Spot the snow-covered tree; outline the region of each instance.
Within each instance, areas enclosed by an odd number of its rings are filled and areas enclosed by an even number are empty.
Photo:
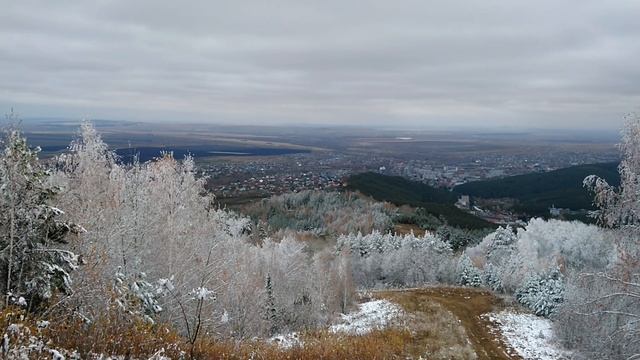
[[[515,295],[518,302],[532,310],[537,315],[547,317],[555,313],[564,300],[564,292],[565,286],[562,275],[558,269],[550,269],[552,270],[539,274],[535,274],[523,283],[521,287],[516,290]]]
[[[67,294],[72,292],[70,271],[75,270],[78,265],[78,258],[74,253],[62,249],[60,245],[66,242],[68,233],[79,233],[83,229],[72,223],[60,220],[63,211],[52,205],[57,189],[47,183],[49,173],[38,161],[38,149],[29,148],[26,140],[18,130],[9,130],[6,134],[4,151],[0,155],[0,267],[1,281],[0,288],[6,296],[4,304],[9,305],[13,300],[23,304],[28,303],[30,308],[50,298],[55,290]]]
[[[502,292],[504,289],[498,268],[491,263],[487,263],[483,271],[483,284],[490,289],[497,292]]]
[[[339,237],[336,246],[338,250],[349,250],[352,255],[352,263],[354,279],[361,286],[374,286],[378,284],[401,286],[427,284],[439,282],[450,282],[454,278],[455,264],[453,253],[449,245],[438,238],[427,234],[422,237],[417,237],[413,234],[399,235],[388,233],[384,234],[375,231],[367,235],[355,234],[344,235]]]
[[[470,258],[466,255],[462,255],[458,263],[457,268],[458,276],[457,284],[465,286],[478,287],[482,286],[483,283],[481,270],[474,266]]]
[[[270,326],[264,317],[265,279],[270,274],[274,304],[278,312],[278,329],[285,331],[312,327],[329,322],[335,314],[345,309],[351,304],[353,292],[348,259],[331,252],[310,257],[303,244],[292,238],[250,239],[251,221],[244,216],[216,207],[213,196],[205,190],[205,178],[198,173],[193,158],[175,159],[168,152],[147,163],[120,163],[90,124],[86,122],[67,153],[57,159],[55,174],[46,182],[60,187],[59,201],[66,214],[59,214],[63,219],[81,219],[87,230],[78,242],[67,243],[64,248],[78,252],[88,265],[80,274],[74,295],[66,299],[58,308],[72,309],[89,320],[100,316],[108,309],[120,309],[123,319],[133,317],[173,324],[193,344],[203,332],[224,337],[245,338],[269,334]],[[319,205],[318,209],[331,209],[322,197],[310,194],[312,201],[292,197],[286,206],[298,206],[296,201]],[[328,223],[340,225],[343,219],[333,219]]]
[[[640,116],[636,114],[627,117],[622,132],[622,140],[620,146],[622,158],[619,168],[621,181],[619,187],[610,186],[605,180],[595,176],[588,176],[583,184],[595,194],[594,204],[599,208],[595,215],[600,225],[608,229],[607,233],[611,243],[615,246],[615,258],[610,265],[583,271],[570,277],[567,295],[567,302],[559,319],[564,339],[571,345],[577,347],[593,358],[622,358],[631,359],[640,358],[640,301],[640,221]]]

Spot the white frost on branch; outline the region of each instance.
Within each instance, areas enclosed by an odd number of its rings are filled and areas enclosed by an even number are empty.
[[[204,287],[200,287],[193,290],[192,290],[191,294],[193,295],[193,299],[196,300],[208,300],[210,299],[215,300],[215,296],[214,291],[208,289]]]

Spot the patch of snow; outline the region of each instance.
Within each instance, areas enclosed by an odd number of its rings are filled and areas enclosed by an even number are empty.
[[[65,356],[64,356],[58,351],[54,349],[50,349],[50,354],[52,355],[52,359],[55,360],[65,360]]]
[[[375,300],[360,304],[357,312],[350,313],[342,316],[342,323],[331,326],[330,331],[336,333],[345,333],[359,335],[365,334],[375,329],[383,328],[389,325],[391,321],[401,315],[402,311],[399,306],[387,300]]]
[[[286,334],[277,335],[269,339],[268,342],[277,344],[279,346],[286,349],[287,348],[302,346],[304,344],[299,337],[298,333],[294,332]]]
[[[37,322],[37,327],[41,329],[47,328],[50,324],[50,322],[45,320],[42,320]]]
[[[11,323],[7,328],[7,331],[11,333],[16,334],[20,333],[20,328],[23,326],[20,324]]]
[[[550,320],[530,314],[518,313],[506,310],[499,313],[489,314],[488,318],[498,326],[506,343],[514,349],[520,356],[526,360],[546,360],[569,359],[571,354],[569,351],[563,349],[555,337]]]

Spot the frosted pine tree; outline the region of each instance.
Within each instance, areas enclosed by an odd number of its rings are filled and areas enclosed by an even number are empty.
[[[463,255],[460,260],[458,266],[458,285],[477,287],[482,286],[482,274],[480,270],[474,266],[469,257],[465,255]]]
[[[483,281],[485,286],[494,291],[503,292],[503,286],[502,281],[499,275],[498,269],[492,264],[488,263],[485,267],[483,274]]]
[[[158,298],[166,288],[168,280],[159,281],[157,285],[152,284],[147,281],[145,272],[129,276],[123,273],[118,269],[115,275],[114,284],[114,292],[117,297],[115,301],[119,308],[129,314],[141,316],[150,323],[154,323],[153,316],[162,311],[162,307],[158,304]]]
[[[508,226],[506,228],[500,227],[491,235],[491,241],[489,244],[486,255],[487,261],[497,266],[501,266],[506,262],[507,262],[514,250],[517,239],[517,235],[513,231],[512,227]]]
[[[564,287],[563,277],[558,269],[553,269],[548,272],[531,276],[515,293],[516,298],[519,302],[532,310],[536,315],[547,317],[554,313],[564,300]]]
[[[63,211],[51,205],[58,189],[47,184],[48,173],[38,161],[38,148],[30,150],[25,139],[18,130],[13,130],[6,133],[6,145],[0,157],[0,251],[0,268],[2,279],[0,287],[6,296],[5,305],[10,304],[14,298],[22,304],[27,303],[30,309],[51,297],[55,290],[67,294],[71,292],[71,279],[69,272],[78,266],[78,257],[72,252],[52,247],[66,242],[66,235],[71,232],[77,233],[84,230],[75,224],[58,220]]]
[[[278,319],[274,293],[273,292],[273,286],[271,276],[269,273],[266,278],[265,285],[266,302],[265,303],[265,318],[269,324],[269,334],[272,335],[276,334],[278,331]]]

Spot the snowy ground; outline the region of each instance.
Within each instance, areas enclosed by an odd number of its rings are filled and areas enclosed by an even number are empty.
[[[399,306],[387,300],[375,300],[359,304],[358,311],[341,316],[341,322],[330,327],[329,330],[334,333],[343,333],[355,335],[363,335],[375,329],[380,329],[386,327],[396,318],[400,315],[402,311]],[[275,336],[269,339],[269,342],[275,343],[284,348],[304,345],[299,337],[298,333],[292,333],[284,334]]]
[[[570,359],[570,353],[562,348],[555,338],[550,320],[530,314],[517,313],[509,310],[506,310],[499,313],[489,314],[489,319],[497,325],[507,344],[513,348],[520,356],[526,360],[545,360]]]
[[[286,334],[278,335],[271,337],[268,341],[277,345],[283,348],[289,348],[297,346],[302,346],[303,344],[299,337],[298,333],[294,332]]]
[[[342,316],[342,323],[331,326],[330,331],[336,333],[345,333],[358,335],[362,335],[379,328],[383,328],[389,325],[391,321],[398,317],[402,312],[399,306],[387,300],[375,300],[360,304],[357,312],[350,313]]]

